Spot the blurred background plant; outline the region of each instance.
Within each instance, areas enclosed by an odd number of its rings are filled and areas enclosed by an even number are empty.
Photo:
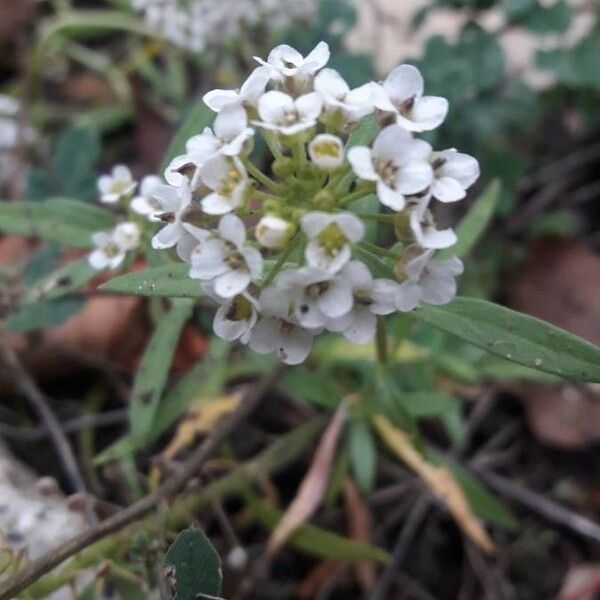
[[[0,186],[5,199],[20,202],[39,219],[32,228],[0,209],[0,229],[42,237],[43,243],[7,234],[0,241],[1,310],[7,318],[8,342],[46,392],[76,450],[88,491],[97,496],[102,517],[156,488],[190,456],[196,438],[207,434],[240,404],[231,387],[270,370],[271,361],[210,340],[210,311],[201,305],[195,308],[171,356],[162,351],[153,356],[150,332],[170,311],[161,298],[118,297],[100,293],[80,252],[64,246],[86,246],[86,228],[97,230],[96,177],[118,161],[128,163],[136,175],[155,171],[189,135],[207,125],[212,115],[198,100],[207,89],[236,87],[253,65],[252,56],[264,56],[276,43],[287,42],[304,54],[324,39],[332,47],[332,65],[353,86],[384,75],[398,62],[411,62],[421,68],[429,93],[448,97],[452,109],[445,125],[429,137],[439,147],[457,146],[480,159],[482,177],[466,209],[448,205],[441,223],[462,221],[459,230],[465,274],[460,281],[461,294],[500,301],[600,344],[600,263],[598,257],[600,34],[597,3],[587,0],[450,0],[403,2],[385,0],[207,1],[50,0],[42,2],[0,0]],[[375,419],[368,401],[351,399],[344,425],[336,431],[337,451],[328,457],[330,476],[321,508],[274,557],[269,577],[260,568],[266,537],[258,526],[271,530],[295,495],[325,415],[334,415],[343,396],[373,390],[373,351],[329,337],[318,345],[308,365],[287,372],[269,394],[261,411],[202,469],[200,491],[175,503],[162,522],[144,521],[144,535],[128,530],[109,539],[100,558],[89,550],[64,570],[33,585],[29,597],[42,598],[91,566],[95,571],[76,583],[78,598],[97,598],[115,589],[124,598],[170,597],[161,562],[173,535],[197,516],[225,562],[224,592],[211,570],[177,598],[192,598],[197,592],[234,597],[241,579],[248,590],[260,580],[260,597],[479,598],[593,598],[598,591],[598,513],[597,448],[600,419],[597,387],[570,382],[494,357],[422,322],[397,317],[390,332],[392,402],[398,407],[393,431]],[[4,382],[0,433],[10,439],[12,449],[38,472],[54,474],[68,492],[78,491],[53,456],[46,429]],[[408,454],[411,440],[434,465],[447,467],[477,515],[490,527],[498,552],[492,559],[473,542],[464,542],[444,510],[432,510],[432,498],[405,463],[442,496],[455,490],[445,477]],[[141,439],[133,439],[126,426],[141,414],[126,404],[139,363],[170,378],[153,390],[161,414]],[[219,565],[201,533],[189,529],[175,544],[193,544],[208,564]],[[41,202],[53,197],[69,198],[88,205],[58,204],[51,211]],[[178,545],[173,545],[163,566],[182,564]],[[476,522],[470,512],[454,517],[466,532]],[[191,30],[179,28],[179,14],[193,15]],[[401,434],[413,427],[424,435],[408,441]]]

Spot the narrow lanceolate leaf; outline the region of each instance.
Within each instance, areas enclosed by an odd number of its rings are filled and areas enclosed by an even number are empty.
[[[600,349],[580,338],[545,322],[484,300],[457,296],[450,304],[443,306],[424,305],[414,312],[417,317],[470,343],[513,362],[562,377],[592,382],[600,382]]]
[[[175,135],[164,157],[160,167],[161,173],[167,167],[173,158],[184,153],[187,140],[191,137],[202,132],[207,125],[208,127],[214,118],[214,113],[202,102],[198,102],[190,111]]]
[[[201,598],[219,598],[221,591],[222,579],[221,562],[218,554],[210,541],[202,531],[195,527],[191,527],[180,533],[169,548],[164,558],[164,564],[167,568],[167,577],[175,592],[174,600],[197,600]]]
[[[358,485],[363,492],[367,493],[372,491],[375,479],[376,469],[376,459],[377,455],[373,435],[369,426],[363,421],[355,421],[350,423],[348,430],[348,442],[350,453],[352,472]]]
[[[342,402],[331,420],[320,441],[308,472],[305,476],[294,499],[273,531],[267,547],[267,552],[271,555],[275,554],[295,531],[313,515],[321,503],[327,488],[338,442],[347,413],[347,402]]]
[[[472,206],[468,212],[456,228],[456,232],[458,240],[454,246],[438,253],[436,258],[445,259],[454,256],[461,258],[467,255],[478,241],[487,228],[494,214],[497,203],[500,196],[501,187],[499,181],[495,180],[490,184]]]
[[[165,434],[176,421],[184,415],[189,405],[193,402],[207,401],[221,393],[227,374],[227,357],[231,348],[231,343],[216,338],[212,341],[208,352],[162,399],[154,415],[152,426],[143,440],[137,438],[130,432],[95,457],[94,462],[97,465],[129,456],[143,447],[152,443]]]
[[[17,312],[10,317],[7,322],[7,329],[10,331],[24,333],[30,331],[56,326],[62,323],[81,310],[84,304],[84,300],[80,298],[63,298],[54,300],[34,302],[29,304],[23,304],[18,308]]]
[[[429,462],[415,449],[406,433],[392,425],[388,419],[382,415],[376,415],[373,419],[373,423],[385,443],[390,449],[394,453],[419,475],[423,480],[447,507],[457,524],[471,540],[486,552],[491,552],[494,548],[493,542],[473,512],[464,493],[449,470],[444,467],[438,466]]]
[[[57,242],[69,246],[92,247],[91,235],[96,231],[112,228],[115,223],[115,216],[102,208],[74,200],[59,198],[55,198],[42,202],[33,202],[25,201],[10,203],[0,203],[0,231],[25,235]]]
[[[149,296],[191,298],[197,298],[203,295],[201,284],[198,280],[189,278],[189,265],[183,263],[147,269],[118,276],[99,287],[103,291],[143,296]]]
[[[129,410],[131,433],[136,440],[145,440],[151,432],[154,417],[166,382],[174,351],[182,329],[185,323],[191,315],[192,305],[191,301],[178,299],[173,301],[172,307],[161,319],[144,354],[136,376],[132,393]]]
[[[38,301],[43,299],[47,300],[56,299],[78,290],[99,273],[89,265],[87,257],[78,260],[71,262],[38,281],[28,290],[24,299],[27,303]]]
[[[308,524],[303,524],[292,534],[288,541],[288,545],[313,556],[348,562],[369,561],[384,564],[389,563],[389,555],[383,550],[371,545],[346,538],[342,536],[316,527]],[[282,518],[282,513],[277,509],[246,494],[253,514],[268,528],[273,530]]]

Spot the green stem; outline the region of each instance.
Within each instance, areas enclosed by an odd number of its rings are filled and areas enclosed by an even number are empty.
[[[259,190],[255,190],[252,194],[252,197],[257,198],[263,200],[274,200],[281,201],[280,197],[275,195],[266,193]]]
[[[385,322],[384,317],[379,316],[377,320],[376,339],[376,343],[377,361],[383,370],[386,370],[389,362],[388,345],[387,335],[385,329]]]
[[[296,246],[300,238],[300,234],[298,231],[282,250],[273,266],[266,276],[261,286],[263,289],[272,283],[275,278]]]
[[[374,254],[381,256],[397,260],[401,257],[392,251],[382,248],[378,246],[367,241],[361,241],[358,246]]]
[[[292,147],[293,157],[297,170],[305,165],[306,159],[306,152],[304,144],[301,138],[299,136],[294,142]]]
[[[344,196],[337,201],[340,206],[344,206],[350,203],[367,197],[372,195],[372,192],[366,191],[363,189],[359,189]]]
[[[388,214],[364,213],[357,212],[356,215],[360,218],[366,220],[373,220],[381,223],[385,223],[393,225],[397,216]]]
[[[283,158],[283,154],[280,147],[279,142],[275,136],[274,132],[263,129],[261,129],[262,136],[274,157],[279,160]]]
[[[243,163],[250,175],[260,183],[267,188],[273,191],[278,192],[280,188],[278,184],[273,180],[269,177],[263,173],[247,158],[243,159]]]

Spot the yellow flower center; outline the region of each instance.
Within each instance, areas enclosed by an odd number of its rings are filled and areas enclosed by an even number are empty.
[[[226,315],[228,320],[237,321],[243,321],[247,320],[251,317],[253,310],[252,305],[248,299],[241,295],[237,295],[234,299]]]
[[[241,181],[241,175],[239,171],[233,167],[228,170],[227,177],[223,181],[218,191],[222,196],[230,197],[236,189]]]
[[[320,246],[327,255],[331,257],[336,256],[347,243],[347,239],[344,233],[336,223],[331,223],[321,231],[317,237]]]

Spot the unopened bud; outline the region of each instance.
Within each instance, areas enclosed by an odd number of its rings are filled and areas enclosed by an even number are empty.
[[[318,167],[325,170],[333,170],[341,166],[343,162],[343,143],[339,137],[329,134],[319,134],[310,143],[308,147],[308,151],[311,161]]]
[[[255,229],[255,236],[257,240],[263,247],[273,249],[279,249],[289,240],[294,231],[292,224],[274,215],[266,215],[260,220]]]
[[[321,190],[316,193],[313,199],[313,204],[320,209],[326,210],[335,209],[337,205],[335,196],[330,192],[326,190]]]
[[[272,166],[272,170],[275,175],[279,177],[284,178],[294,172],[295,167],[294,163],[292,159],[287,157],[283,157],[274,161]]]

